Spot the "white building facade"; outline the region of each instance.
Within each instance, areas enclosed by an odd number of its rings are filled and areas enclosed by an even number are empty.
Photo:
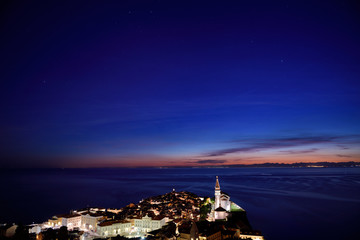
[[[216,176],[215,189],[215,200],[211,210],[211,218],[214,220],[219,220],[226,219],[226,218],[231,210],[231,206],[232,202],[230,200],[230,196],[221,190],[218,176]]]
[[[167,218],[163,216],[157,216],[153,218],[152,218],[147,215],[146,216],[139,218],[132,219],[134,220],[133,230],[137,232],[147,233],[148,232],[162,228],[166,223],[168,219],[169,218]]]
[[[106,222],[98,224],[98,225],[96,229],[96,233],[103,237],[110,237],[114,236],[121,235],[121,236],[126,235],[130,232],[132,228],[131,223],[130,221],[120,220],[116,221]]]
[[[90,213],[85,214],[81,215],[81,227],[82,229],[91,230],[96,230],[96,229],[98,222],[102,217],[103,216],[94,215]]]
[[[66,225],[68,229],[79,228],[81,227],[81,222],[82,216],[79,214],[70,214],[72,215],[64,216],[63,219],[63,223],[65,227]]]
[[[134,218],[123,220],[105,222],[98,224],[97,228],[96,233],[103,237],[111,237],[119,235],[121,236],[134,237],[145,236],[147,232],[162,228],[166,223],[166,217],[159,216],[152,218],[146,215],[146,216],[138,218]]]

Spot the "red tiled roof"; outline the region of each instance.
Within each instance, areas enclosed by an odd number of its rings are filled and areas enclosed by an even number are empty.
[[[215,209],[215,211],[227,211],[223,208],[221,207],[217,207],[219,208]]]
[[[111,221],[103,222],[97,225],[100,226],[108,226],[119,223],[129,223],[129,221],[123,220],[114,220],[116,221]]]
[[[61,215],[56,215],[57,218],[69,218],[81,216],[80,214],[59,214]]]
[[[163,215],[158,215],[154,217],[153,216],[152,220],[161,220],[165,218],[165,216]]]

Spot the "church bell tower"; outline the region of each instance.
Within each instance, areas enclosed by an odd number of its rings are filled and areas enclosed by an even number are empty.
[[[216,176],[215,192],[215,208],[216,210],[219,206],[220,208],[220,197],[221,193],[220,186],[218,178],[218,176]]]

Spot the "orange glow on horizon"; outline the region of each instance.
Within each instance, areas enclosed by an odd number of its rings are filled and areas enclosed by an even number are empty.
[[[360,156],[351,157],[342,157],[326,155],[319,156],[275,156],[241,159],[232,157],[226,160],[212,159],[203,160],[199,159],[193,160],[188,160],[192,158],[181,157],[177,158],[173,157],[156,156],[144,157],[109,157],[99,158],[101,157],[75,158],[67,158],[57,162],[62,164],[61,166],[56,164],[52,167],[81,168],[126,167],[202,167],[213,166],[224,167],[234,165],[246,165],[270,163],[288,164],[297,163],[335,162],[360,162]]]

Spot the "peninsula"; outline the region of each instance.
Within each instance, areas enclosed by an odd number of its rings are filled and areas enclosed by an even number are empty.
[[[253,230],[247,218],[245,210],[230,199],[230,195],[221,190],[219,179],[216,176],[214,197],[200,197],[193,193],[184,191],[172,191],[163,195],[155,196],[143,199],[136,204],[131,203],[121,209],[90,207],[71,211],[70,213],[55,215],[45,222],[28,226],[8,225],[1,226],[2,239],[19,239],[19,234],[22,234],[21,239],[45,240],[50,239],[92,240],[99,239],[121,239],[132,238],[145,239],[198,240],[247,239],[260,240],[264,239],[260,232]]]

